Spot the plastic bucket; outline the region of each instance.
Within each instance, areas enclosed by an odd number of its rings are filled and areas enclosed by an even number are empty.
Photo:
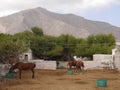
[[[13,78],[14,77],[16,73],[14,72],[10,73],[7,73],[5,76],[5,78]]]
[[[68,70],[68,75],[73,75],[73,70]]]
[[[97,82],[97,87],[106,87],[107,85],[107,80],[105,79],[98,79]]]

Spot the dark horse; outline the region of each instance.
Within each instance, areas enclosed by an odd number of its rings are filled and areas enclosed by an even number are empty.
[[[69,66],[68,69],[72,69],[73,66],[74,68],[75,69],[83,69],[84,67],[84,62],[82,61],[74,61],[70,60],[72,61],[68,61],[67,66]]]
[[[19,71],[19,77],[21,80],[21,76],[22,70],[31,70],[33,74],[32,73],[32,78],[34,78],[34,68],[37,66],[33,63],[27,63],[19,62],[17,63],[10,68],[9,73],[13,72],[14,69],[18,69]]]

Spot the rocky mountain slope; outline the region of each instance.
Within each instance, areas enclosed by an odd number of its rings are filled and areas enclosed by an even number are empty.
[[[5,17],[1,17],[0,20],[0,32],[2,33],[6,33],[13,34],[27,30],[30,30],[31,28],[32,27],[37,26],[43,29],[44,34],[56,36],[58,36],[62,34],[70,34],[76,37],[80,37],[85,38],[89,35],[94,34],[111,34],[111,33],[115,36],[117,41],[120,41],[120,28],[118,27],[116,27],[104,22],[94,21],[88,20],[82,17],[71,14],[59,14],[48,11],[45,9],[38,7],[40,8],[31,9],[22,11],[18,13],[13,14]]]

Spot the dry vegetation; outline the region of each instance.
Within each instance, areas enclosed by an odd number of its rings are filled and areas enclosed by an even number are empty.
[[[16,77],[12,79],[7,80],[1,83],[0,84],[0,90],[101,90],[101,88],[98,88],[96,84],[96,80],[100,78],[104,78],[107,79],[107,86],[106,88],[102,88],[102,90],[120,90],[120,73],[118,71],[114,70],[85,70],[81,73],[74,73],[73,75],[69,75],[67,74],[67,70],[63,69],[59,70],[35,70],[35,79],[32,79],[31,76],[32,73],[29,71],[23,71],[22,74],[22,79],[20,79],[18,78],[18,74],[16,74]]]

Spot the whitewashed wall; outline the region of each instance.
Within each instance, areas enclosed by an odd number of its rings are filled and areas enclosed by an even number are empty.
[[[90,69],[103,67],[102,66],[100,61],[83,61],[85,66],[85,69]],[[69,62],[60,62],[59,66],[63,66],[63,67],[67,68],[67,63]]]
[[[115,55],[115,67],[118,69],[120,69],[120,52],[117,52]]]
[[[115,60],[115,65],[117,69],[120,69],[120,51],[115,51],[118,49],[114,49],[113,51],[112,49],[112,54],[94,54],[93,57],[93,61],[84,61],[85,67],[84,69],[102,69],[103,67],[102,63],[101,65],[101,60],[112,59],[113,59],[113,54],[115,56],[114,60],[115,58],[114,62]],[[51,61],[37,60],[29,60],[36,63],[36,69],[51,69],[55,70],[57,68],[56,65],[56,61]],[[59,66],[63,66],[63,67],[67,68],[67,62],[59,62]]]
[[[108,54],[94,54],[93,57],[93,61],[97,61],[109,59],[112,59],[112,55]]]
[[[5,76],[6,74],[7,73],[8,73],[10,66],[9,64],[0,64],[0,76]]]
[[[102,69],[103,67],[103,66],[100,61],[84,61],[84,65],[85,65],[84,69]]]
[[[56,61],[50,61],[38,60],[31,60],[28,62],[34,62],[36,64],[36,68],[34,69],[47,69],[54,70],[58,67],[56,65]]]
[[[102,66],[100,61],[83,61],[85,66],[84,69],[102,69],[103,66]],[[60,62],[60,66],[65,66],[63,67],[67,68],[67,63],[69,62]]]
[[[106,54],[97,54],[93,55],[93,61],[83,61],[85,66],[84,69],[103,69],[103,67],[105,67],[102,63],[101,65],[101,60],[103,60],[112,59],[112,55]],[[68,67],[67,66],[67,62],[60,62],[60,66]]]
[[[67,68],[67,62],[61,61],[59,61],[59,67],[63,67],[62,66],[66,68]]]

